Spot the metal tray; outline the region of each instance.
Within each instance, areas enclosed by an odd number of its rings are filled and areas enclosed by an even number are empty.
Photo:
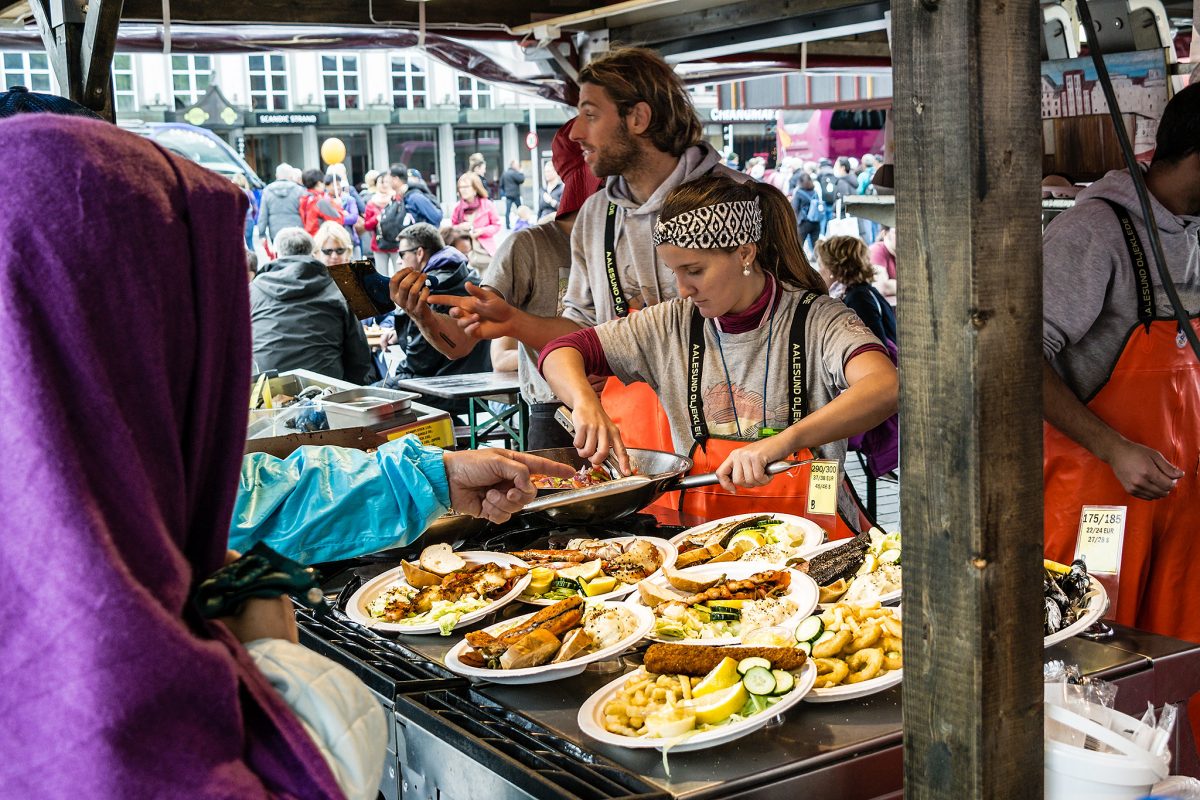
[[[413,399],[421,396],[417,393],[370,386],[365,386],[333,393],[323,398],[323,402],[337,404],[359,413],[383,416],[387,416],[409,410]]]

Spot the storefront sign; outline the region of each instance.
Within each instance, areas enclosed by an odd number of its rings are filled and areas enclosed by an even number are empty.
[[[319,114],[315,112],[279,112],[277,113],[258,113],[256,120],[257,126],[285,126],[314,125],[319,124]]]
[[[778,109],[723,109],[713,108],[710,112],[711,120],[719,122],[773,122],[777,120]]]
[[[1084,506],[1081,513],[1075,559],[1084,558],[1089,572],[1117,573],[1120,567],[1127,508],[1123,506]]]
[[[837,509],[837,494],[839,479],[839,463],[834,460],[816,460],[811,463],[809,484],[807,514],[834,516]]]

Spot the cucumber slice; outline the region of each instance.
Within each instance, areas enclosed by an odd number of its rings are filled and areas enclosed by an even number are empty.
[[[789,672],[782,670],[772,670],[772,674],[776,681],[776,687],[773,694],[780,695],[791,692],[795,685],[795,680],[793,675]]]
[[[797,649],[803,651],[807,656],[811,657],[812,651],[812,642],[799,642],[796,646]]]
[[[709,606],[711,614],[715,615],[718,614],[731,615],[735,619],[740,619],[741,613],[741,609],[734,607],[714,604]]]
[[[714,609],[709,616],[710,620],[714,622],[730,622],[739,621],[741,618],[740,612],[732,611],[727,612]]]
[[[569,589],[577,592],[582,590],[579,582],[566,578],[556,578],[551,583],[551,587],[561,589]]]
[[[762,527],[773,526],[784,524],[783,520],[776,519],[772,518],[758,523],[758,525]]]
[[[822,636],[825,631],[825,627],[823,621],[819,615],[815,615],[807,618],[800,623],[796,629],[795,635],[798,642],[812,642]]]
[[[884,564],[901,564],[902,551],[899,549],[891,549],[883,552],[878,558],[879,563]]]
[[[830,639],[834,638],[835,634],[830,631],[825,631],[816,639],[811,642],[814,647]]]
[[[764,696],[775,693],[777,682],[775,677],[770,669],[760,666],[754,666],[744,674],[742,681],[747,691],[754,695]],[[743,663],[752,659],[744,659]]]
[[[768,671],[771,669],[771,662],[767,659],[760,657],[748,657],[738,662],[737,667],[737,672],[744,677],[751,669],[764,669]]]

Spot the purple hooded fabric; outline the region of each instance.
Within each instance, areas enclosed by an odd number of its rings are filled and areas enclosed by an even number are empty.
[[[104,122],[45,114],[0,119],[0,168],[11,196],[0,209],[0,588],[0,797],[185,798],[341,797],[339,789],[315,744],[223,626],[199,622],[185,607],[191,585],[222,565],[246,424],[250,350],[246,272],[242,236],[247,201],[230,181]],[[58,186],[53,215],[33,225],[20,210],[45,204],[47,186]]]

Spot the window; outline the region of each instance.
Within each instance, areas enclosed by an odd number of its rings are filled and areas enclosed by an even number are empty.
[[[132,112],[137,110],[137,100],[134,79],[133,57],[129,54],[116,54],[113,59],[112,74],[114,91],[113,96],[113,107],[116,112]]]
[[[256,110],[284,110],[289,107],[288,86],[285,55],[281,54],[255,55],[248,56],[248,68],[250,88],[251,107]]]
[[[879,130],[883,129],[886,116],[886,112],[881,110],[835,110],[831,118],[830,125],[830,130]]]
[[[424,59],[418,56],[399,55],[391,57],[392,102],[395,109],[407,109],[426,108],[428,93],[426,65]]]
[[[171,61],[173,93],[176,110],[181,110],[197,102],[205,93],[213,80],[213,58],[208,55],[171,55]]]
[[[20,85],[37,92],[52,92],[51,76],[48,57],[45,53],[17,52],[5,52],[3,56],[3,91],[9,87]]]
[[[353,55],[321,55],[321,63],[324,104],[327,109],[356,109],[360,107],[360,96],[358,66],[358,57]]]
[[[458,95],[460,108],[469,109],[487,109],[492,107],[492,86],[468,75],[458,75]]]

